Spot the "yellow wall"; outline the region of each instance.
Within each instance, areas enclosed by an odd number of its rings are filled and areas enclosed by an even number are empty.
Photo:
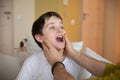
[[[58,11],[58,0],[35,0],[35,20],[37,18],[42,14],[48,11]]]
[[[64,21],[65,28],[67,32],[68,36],[71,41],[78,41],[79,39],[79,34],[80,36],[79,31],[80,27],[79,29],[80,25],[79,27],[80,24],[79,23],[80,15],[79,10],[80,12],[80,7],[79,3],[80,5],[79,0],[67,0],[69,1],[67,6],[62,4],[64,3],[62,2],[64,1],[60,0],[61,2],[59,4],[59,12],[62,16]],[[75,21],[74,25],[71,25],[71,21],[74,20]]]
[[[80,26],[79,21],[79,0],[68,0],[68,5],[64,5],[63,2],[65,0],[35,0],[35,18],[39,17],[41,14],[47,11],[52,11],[50,10],[55,11],[57,11],[62,17],[64,22],[64,26],[70,40],[73,41],[78,41],[79,39],[79,26],[80,28],[79,24]],[[70,23],[73,19],[75,22],[74,26],[73,24],[72,26]]]

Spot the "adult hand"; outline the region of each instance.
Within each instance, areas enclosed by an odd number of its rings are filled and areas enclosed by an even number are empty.
[[[70,57],[72,57],[75,52],[75,50],[73,48],[72,44],[68,38],[66,34],[65,35],[65,40],[66,42],[64,54]]]
[[[72,57],[76,55],[76,54],[80,55],[85,53],[86,47],[85,43],[82,47],[82,49],[78,54],[78,52],[74,50],[72,44],[68,38],[66,34],[65,36],[66,44],[64,54],[65,54],[70,57]]]
[[[53,47],[51,43],[46,39],[44,39],[42,43],[42,48],[43,46],[44,53],[48,61],[51,65],[52,67],[54,63],[58,61],[62,61],[64,58],[63,51],[59,51]]]

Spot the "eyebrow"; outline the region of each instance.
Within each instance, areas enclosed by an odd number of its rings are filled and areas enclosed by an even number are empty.
[[[56,24],[53,22],[49,23],[45,26],[47,26],[51,24]],[[59,23],[63,25],[63,22],[62,21]]]

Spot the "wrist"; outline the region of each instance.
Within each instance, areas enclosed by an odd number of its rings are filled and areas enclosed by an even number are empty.
[[[55,69],[58,67],[64,67],[65,69],[65,65],[61,62],[57,61],[59,62],[55,62],[52,67],[52,74],[54,74]]]
[[[78,55],[78,52],[74,50],[72,50],[69,54],[70,58],[72,58],[72,59]]]

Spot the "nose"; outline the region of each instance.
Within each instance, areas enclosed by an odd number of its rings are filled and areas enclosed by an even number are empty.
[[[57,27],[57,32],[63,32],[63,29],[61,27]]]

